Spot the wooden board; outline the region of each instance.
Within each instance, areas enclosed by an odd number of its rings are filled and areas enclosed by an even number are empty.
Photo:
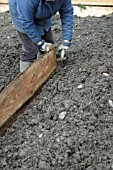
[[[96,6],[94,5],[99,6],[113,6],[113,0],[72,0],[73,5],[82,4],[87,5],[89,5]]]
[[[55,69],[56,67],[56,62],[55,51],[53,47],[51,50],[44,54],[41,58],[37,60],[25,71],[18,76],[5,90],[1,92],[0,97],[0,135],[2,135],[6,130],[11,123],[10,123],[11,119],[13,119],[19,110],[35,93],[39,88],[48,78]],[[9,124],[8,122],[9,120]]]
[[[0,4],[0,12],[5,12],[9,10],[9,8],[8,4]]]
[[[77,6],[73,6],[74,10],[74,15],[81,17],[85,17],[90,16],[100,17],[104,15],[108,15],[112,13],[113,13],[113,7],[100,7],[92,6],[94,7],[90,6],[86,6],[86,9],[81,9],[81,8]]]
[[[4,3],[2,4],[6,3],[7,5],[8,1],[9,0],[0,0],[0,3]]]
[[[72,0],[72,3],[75,5],[79,4],[90,5],[96,5],[99,6],[97,5],[101,6],[105,5],[106,6],[113,6],[113,0]],[[0,3],[8,3],[8,0],[0,0]]]

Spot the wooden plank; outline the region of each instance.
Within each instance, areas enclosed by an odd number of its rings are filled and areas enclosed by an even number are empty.
[[[20,108],[32,97],[39,88],[48,78],[55,69],[56,67],[55,51],[53,47],[51,50],[44,54],[41,58],[37,60],[25,71],[18,76],[17,77],[5,90],[1,92],[0,97],[0,134],[1,136],[8,127],[9,126],[5,126],[12,123],[9,122],[8,124],[8,121],[11,121]]]
[[[1,5],[3,3],[4,4],[8,4],[8,0],[0,0]]]
[[[95,5],[99,6],[97,5],[102,6],[100,5],[104,6],[102,5],[108,6],[112,6],[113,4],[113,0],[72,0],[72,3],[75,5],[79,4],[90,5]],[[4,3],[2,4],[6,3],[7,5],[8,1],[9,0],[0,0],[0,3]]]
[[[90,5],[95,6],[93,5],[100,6],[113,6],[113,0],[72,0],[72,4],[74,5],[81,4],[86,5]]]
[[[8,4],[0,4],[0,12],[5,12],[9,10],[9,8]]]
[[[100,7],[92,6],[94,7],[90,6],[86,6],[86,9],[81,9],[81,8],[77,6],[73,6],[74,10],[74,15],[76,15],[80,17],[84,17],[91,16],[100,17],[104,15],[108,15],[112,13],[113,13],[113,7]]]

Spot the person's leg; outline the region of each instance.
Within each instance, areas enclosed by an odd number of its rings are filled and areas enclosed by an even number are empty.
[[[44,31],[44,34],[41,38],[47,42],[53,44],[54,44],[54,41],[52,32],[51,27],[48,32]]]
[[[28,66],[29,68],[29,65],[37,58],[38,50],[39,52],[38,47],[26,34],[25,34],[18,32],[22,45],[22,52],[20,56],[20,72],[23,72]]]

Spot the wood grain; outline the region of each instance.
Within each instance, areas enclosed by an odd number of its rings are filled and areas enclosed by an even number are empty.
[[[17,77],[5,90],[1,92],[0,97],[0,134],[3,134],[3,129],[6,130],[8,127],[8,125],[6,126],[7,122],[11,120],[13,116],[14,118],[16,113],[17,115],[17,111],[30,99],[44,82],[45,82],[55,69],[56,67],[56,60],[55,53],[54,49],[51,49],[51,50],[44,54],[41,58],[37,60],[24,72]],[[2,127],[4,126],[6,127],[5,129]],[[10,122],[8,123],[11,124]]]
[[[94,6],[92,5],[101,6],[113,6],[113,0],[72,0],[73,5],[81,4],[86,5],[91,5]]]

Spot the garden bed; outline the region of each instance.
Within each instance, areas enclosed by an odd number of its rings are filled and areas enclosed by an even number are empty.
[[[9,170],[14,170],[12,169],[21,170],[35,169],[42,170],[113,170],[113,109],[109,104],[109,100],[113,100],[113,21],[113,14],[99,18],[93,17],[80,18],[75,16],[74,30],[73,35],[73,43],[67,54],[67,58],[66,62],[57,62],[57,68],[52,76],[42,87],[39,94],[27,108],[23,114],[19,116],[16,122],[10,127],[5,135],[0,138],[0,169]],[[8,12],[0,14],[0,38],[1,36],[0,45],[0,71],[0,90],[2,91],[19,73],[19,55],[21,46],[16,32],[12,25],[10,17]],[[61,28],[59,16],[57,14],[53,19],[53,27],[52,27],[56,44],[56,52],[61,40]]]

